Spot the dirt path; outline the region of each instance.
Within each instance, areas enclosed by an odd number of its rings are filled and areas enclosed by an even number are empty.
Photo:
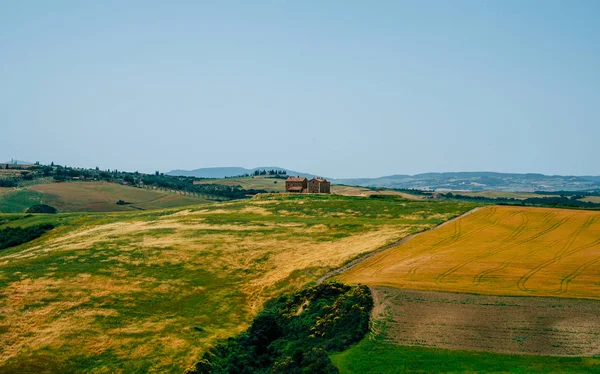
[[[360,263],[372,257],[377,254],[403,244],[408,241],[420,235],[430,231],[435,230],[451,223],[457,220],[465,217],[485,207],[477,207],[461,215],[449,220],[444,222],[437,226],[431,229],[407,236],[400,240],[378,249],[374,251],[368,253],[336,269],[330,271],[325,274],[318,279],[315,283],[319,284],[332,277],[342,273],[354,267]]]

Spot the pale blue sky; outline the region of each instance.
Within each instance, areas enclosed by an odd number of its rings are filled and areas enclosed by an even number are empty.
[[[145,171],[222,166],[253,166],[274,165],[334,177],[372,176],[439,171],[540,172],[550,174],[600,175],[600,1],[171,1],[0,1],[0,161],[13,158],[70,165]]]

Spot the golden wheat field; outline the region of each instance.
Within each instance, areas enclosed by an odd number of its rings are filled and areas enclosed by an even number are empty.
[[[552,296],[600,299],[600,212],[561,209],[493,206],[480,209],[471,214],[416,237],[399,246],[376,255],[338,277],[342,281],[356,283],[426,290],[457,291],[490,294]]]

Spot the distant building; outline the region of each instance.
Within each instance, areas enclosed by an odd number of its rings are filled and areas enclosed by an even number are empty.
[[[289,193],[330,193],[330,182],[323,178],[314,178],[309,181],[304,177],[289,177],[286,181],[285,191]]]
[[[285,183],[285,191],[289,193],[306,193],[307,191],[308,183],[307,178],[303,177],[288,177],[288,178]]]
[[[329,194],[330,192],[330,182],[323,178],[314,178],[309,181],[308,182],[308,193],[324,193]]]

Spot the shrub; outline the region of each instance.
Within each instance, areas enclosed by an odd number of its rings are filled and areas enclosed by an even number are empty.
[[[16,187],[18,186],[18,182],[16,180],[12,179],[0,179],[0,187]]]
[[[40,225],[32,226],[23,228],[19,227],[7,227],[0,230],[0,249],[3,249],[19,245],[35,239],[41,236],[55,227],[51,224],[42,224]]]
[[[26,213],[41,213],[52,214],[56,214],[57,212],[56,208],[53,207],[45,204],[36,204],[27,209]]]
[[[186,372],[190,374],[203,373],[338,373],[336,369],[327,356],[327,351],[340,351],[363,338],[369,328],[369,317],[374,304],[368,287],[361,285],[354,287],[336,282],[318,285],[268,302],[263,310],[254,320],[251,326],[247,331],[216,346],[204,355],[196,365]]]

